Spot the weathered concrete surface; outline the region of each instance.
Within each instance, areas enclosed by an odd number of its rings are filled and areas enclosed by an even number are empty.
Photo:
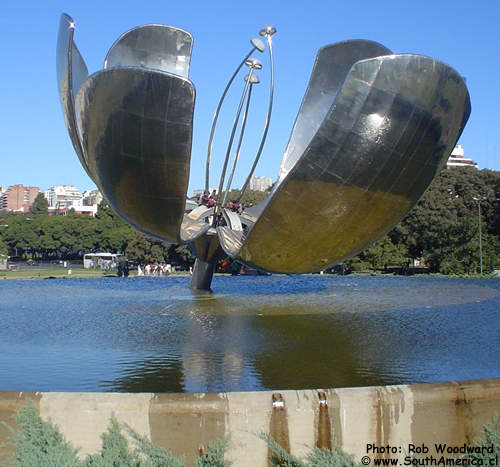
[[[230,435],[230,449],[227,456],[237,466],[266,466],[268,452],[266,444],[255,435],[261,432],[270,433],[296,456],[302,456],[313,446],[327,447],[339,445],[358,459],[365,455],[367,443],[406,447],[409,443],[420,444],[448,443],[455,446],[470,442],[500,409],[500,378],[483,380],[432,384],[294,391],[190,394],[36,393],[0,392],[0,420],[12,424],[11,416],[29,399],[33,400],[43,419],[50,419],[58,425],[66,438],[84,454],[97,451],[100,447],[100,435],[107,427],[112,412],[118,419],[176,454],[186,456],[187,465],[192,465],[200,449],[214,439]],[[8,433],[0,424],[0,444],[6,441]]]

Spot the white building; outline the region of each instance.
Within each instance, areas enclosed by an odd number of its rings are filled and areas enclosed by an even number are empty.
[[[447,168],[456,167],[473,167],[478,169],[478,164],[471,159],[465,157],[464,149],[462,145],[458,144],[454,149],[451,154],[447,162],[446,166]]]
[[[272,180],[270,177],[260,176],[253,176],[250,180],[249,186],[250,190],[259,191],[265,191],[270,187],[272,186]]]
[[[83,201],[83,205],[86,206],[90,206],[99,205],[103,198],[103,197],[99,190],[95,189],[96,190],[84,190],[82,194]]]
[[[79,190],[73,185],[57,185],[43,191],[43,193],[49,204],[49,208],[58,209],[76,209],[83,206],[83,197]]]

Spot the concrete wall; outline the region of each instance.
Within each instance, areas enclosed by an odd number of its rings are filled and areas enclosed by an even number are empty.
[[[187,465],[192,465],[200,447],[205,446],[212,440],[229,434],[231,442],[228,457],[237,466],[267,466],[268,447],[254,434],[261,432],[271,433],[282,445],[298,456],[304,456],[310,446],[330,447],[340,445],[359,460],[366,452],[366,443],[372,443],[380,447],[388,444],[402,448],[404,453],[409,443],[432,446],[436,443],[446,443],[456,446],[470,442],[500,409],[500,378],[474,381],[432,384],[294,391],[233,393],[179,394],[57,393],[34,393],[0,392],[0,421],[6,421],[12,426],[11,416],[30,398],[44,419],[50,419],[59,426],[65,437],[84,454],[100,450],[100,434],[106,430],[111,414],[177,455],[186,454]],[[6,441],[9,432],[0,424],[0,444]],[[389,457],[379,453],[376,457]]]

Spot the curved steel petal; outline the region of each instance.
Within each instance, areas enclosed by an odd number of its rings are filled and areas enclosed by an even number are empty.
[[[88,167],[88,163],[78,134],[75,115],[74,97],[88,76],[88,71],[85,63],[82,57],[73,41],[74,29],[74,20],[68,15],[63,13],[60,19],[57,43],[56,60],[56,68],[60,101],[62,106],[65,123],[72,142],[73,146],[82,165],[90,177],[94,178],[90,172]]]
[[[389,49],[378,43],[366,40],[351,40],[325,46],[318,51],[309,83],[296,119],[287,147],[283,156],[278,179],[278,184],[284,179],[290,170],[302,155],[324,120],[349,71],[354,64],[360,60],[391,54]]]
[[[470,113],[469,95],[461,77],[448,66],[430,58],[416,55],[390,55],[359,61],[353,66],[317,132],[269,198],[264,211],[256,222],[238,256],[243,261],[269,271],[297,273],[319,270],[356,254],[385,233],[401,219],[418,200],[445,162],[461,133]]]
[[[97,73],[89,77],[80,90],[76,98],[78,126],[88,158],[90,172],[96,176],[98,183],[111,205],[125,220],[144,233],[172,242],[180,242],[180,228],[186,204],[191,148],[193,115],[195,95],[194,88],[190,81],[176,75],[142,68],[112,68]]]
[[[111,47],[104,61],[104,68],[134,66],[155,69],[179,75],[188,78],[193,41],[192,35],[181,29],[163,25],[152,24],[138,27],[124,33]]]

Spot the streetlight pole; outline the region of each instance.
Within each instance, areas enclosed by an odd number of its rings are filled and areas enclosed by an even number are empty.
[[[474,200],[477,202],[478,208],[478,221],[479,241],[479,245],[480,267],[480,274],[482,277],[483,273],[483,265],[482,246],[482,241],[481,220],[481,208],[480,204],[481,200],[485,200],[486,198],[485,197],[479,198],[473,197],[473,201]]]

